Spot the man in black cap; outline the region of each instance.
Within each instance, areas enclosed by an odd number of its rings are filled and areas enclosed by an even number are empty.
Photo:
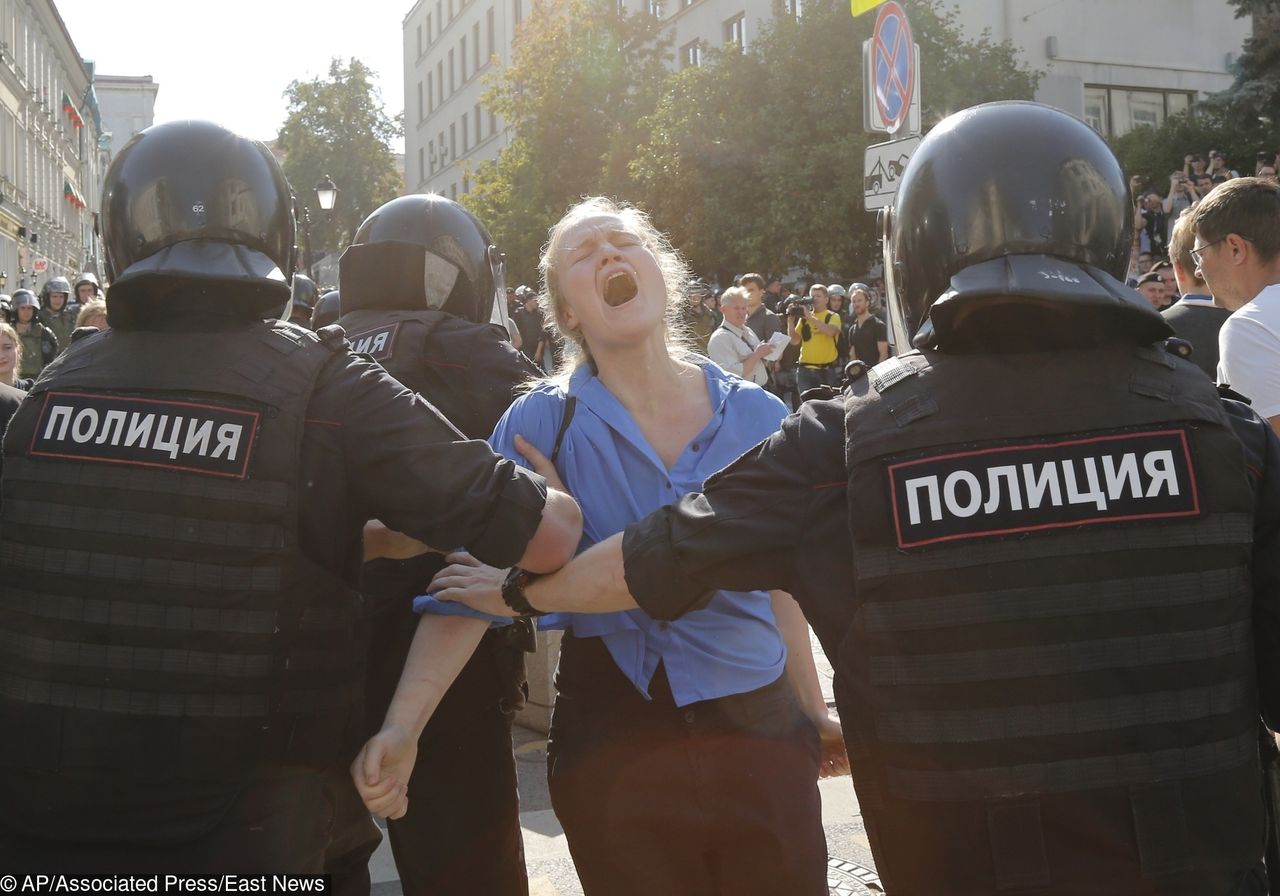
[[[1161,311],[1170,305],[1168,289],[1160,272],[1152,269],[1138,279],[1137,290],[1154,310]]]
[[[637,605],[656,618],[678,618],[718,588],[785,588],[800,603],[836,670],[836,695],[867,833],[887,891],[898,896],[1265,894],[1261,860],[1267,828],[1260,784],[1258,716],[1280,728],[1280,441],[1247,405],[1222,399],[1199,370],[1160,347],[1171,330],[1158,314],[1122,283],[1133,222],[1120,164],[1100,136],[1074,117],[1035,103],[994,103],[959,112],[935,127],[914,154],[885,223],[885,268],[898,346],[920,349],[876,365],[835,399],[808,401],[778,432],[707,482],[705,494],[686,496],[583,553],[556,575],[462,581],[436,594],[489,612],[612,611]],[[848,545],[847,551],[802,552],[813,543]]]
[[[380,840],[343,770],[362,741],[366,612],[356,588],[365,522],[375,516],[427,543],[484,550],[496,563],[531,562],[548,571],[572,555],[581,519],[572,500],[469,440],[376,365],[352,355],[336,328],[315,334],[270,319],[288,299],[295,240],[289,187],[270,150],[209,122],[177,121],[144,130],[119,151],[104,180],[103,227],[113,327],[74,343],[40,379],[8,426],[4,447],[0,588],[0,755],[0,869],[63,873],[334,873],[334,892],[368,893],[367,856]],[[358,858],[346,869],[331,864],[333,849]]]

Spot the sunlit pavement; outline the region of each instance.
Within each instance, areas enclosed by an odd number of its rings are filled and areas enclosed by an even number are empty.
[[[551,809],[545,778],[545,736],[540,733],[517,727],[515,733],[522,811],[521,815],[531,896],[581,896],[582,892],[560,826]],[[859,809],[850,780],[848,776],[819,782],[829,855],[828,877],[832,896],[861,896],[880,893]],[[400,896],[401,890],[388,843],[385,839],[371,863],[374,896]],[[814,640],[814,655],[825,698],[832,704],[832,669]]]

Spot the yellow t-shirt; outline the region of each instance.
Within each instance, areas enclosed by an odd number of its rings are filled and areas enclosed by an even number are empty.
[[[837,335],[829,336],[823,333],[815,326],[808,324],[810,335],[809,339],[802,339],[798,362],[803,365],[826,365],[837,361],[837,340],[841,322],[839,314],[829,310],[819,313],[815,311],[815,316],[823,322],[836,328]],[[808,322],[803,320],[797,323],[798,330]]]

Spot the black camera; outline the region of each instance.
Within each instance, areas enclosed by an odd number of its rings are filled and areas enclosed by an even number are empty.
[[[812,310],[814,307],[814,301],[812,297],[792,294],[785,300],[784,305],[785,313],[789,316],[801,317],[805,309]]]

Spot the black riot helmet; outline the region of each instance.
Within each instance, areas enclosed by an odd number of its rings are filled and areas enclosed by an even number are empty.
[[[459,203],[436,194],[414,194],[393,199],[372,213],[360,226],[351,245],[341,254],[339,283],[344,313],[360,309],[405,310],[438,309],[476,323],[497,322],[495,315],[505,313],[505,285],[503,281],[502,258],[485,227]]]
[[[341,315],[340,294],[339,290],[331,290],[318,299],[311,314],[310,324],[311,330],[318,330],[323,327],[336,323]]]
[[[72,291],[70,282],[64,277],[56,277],[49,280],[45,287],[45,293],[46,297],[55,293],[60,293],[66,296],[70,299]]]
[[[138,299],[161,299],[180,295],[207,294],[224,304],[263,314],[277,312],[290,297],[288,271],[293,270],[294,226],[290,189],[275,158],[265,146],[207,121],[177,121],[149,127],[132,138],[114,159],[103,181],[102,223],[107,277],[112,283],[111,297],[117,308]]]
[[[960,333],[967,320],[1017,327],[1018,323],[1067,318],[1103,332],[1150,342],[1173,334],[1158,313],[1122,282],[1128,263],[1133,225],[1129,191],[1121,166],[1103,139],[1085,123],[1057,109],[1030,102],[999,102],[977,106],[949,116],[930,131],[912,157],[900,181],[894,205],[882,218],[886,283],[897,346],[961,346],[978,327]],[[1062,336],[1068,328],[1050,327]]]

